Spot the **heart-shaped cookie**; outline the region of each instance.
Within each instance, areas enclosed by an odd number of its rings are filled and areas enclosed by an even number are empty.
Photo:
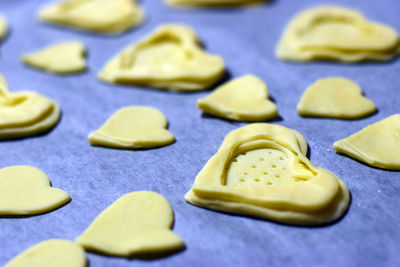
[[[53,101],[34,92],[25,92],[13,93],[8,90],[7,85],[3,77],[0,76],[0,139],[6,139],[30,136],[40,134],[49,130],[54,127],[59,120],[60,116],[60,110],[57,104]]]
[[[302,116],[321,117],[325,117],[345,119],[355,119],[367,116],[377,111],[374,103],[363,95],[360,87],[354,82],[345,78],[335,77],[331,77],[318,80],[306,89],[297,107],[298,113]]]
[[[156,29],[150,36],[126,49],[110,61],[99,74],[99,78],[104,81],[112,83],[120,83],[140,85],[162,89],[166,89],[184,91],[193,91],[206,89],[220,79],[224,72],[224,61],[219,57],[205,53],[201,47],[194,31],[187,26],[171,24],[162,26]]]
[[[400,170],[400,114],[395,114],[366,127],[360,131],[344,139],[335,142],[333,146],[336,151],[343,153],[351,157],[376,167],[393,170]]]
[[[144,13],[138,6],[136,0],[65,0],[65,1],[46,7],[40,11],[39,15],[42,20],[53,23],[66,26],[99,33],[112,34],[118,34],[136,26],[142,22],[144,18]]]
[[[252,75],[247,75],[229,82],[217,88],[209,95],[204,98],[198,100],[197,104],[200,109],[207,113],[215,115],[223,118],[240,121],[265,121],[273,118],[277,116],[277,109],[275,104],[268,99],[268,89],[265,83],[258,78]]]
[[[100,129],[90,134],[88,138],[90,143],[93,145],[109,147],[133,149],[138,148],[150,148],[164,146],[173,143],[175,140],[173,134],[166,129],[168,122],[163,113],[156,108],[143,106],[132,106],[128,107],[122,108],[112,115]]]
[[[73,242],[65,240],[54,239],[42,242],[26,250],[17,256],[4,266],[7,267],[75,267],[83,267],[87,266],[87,262],[86,258],[85,253],[81,246]]]
[[[66,42],[50,46],[40,51],[29,54],[22,55],[22,61],[26,64],[33,67],[49,72],[60,74],[65,74],[81,72],[86,69],[86,65],[84,57],[86,52],[83,44],[79,42]]]
[[[68,193],[58,188],[52,188],[49,180],[46,174],[37,168],[29,166],[13,166],[0,169],[0,215],[32,215],[50,211],[62,206],[71,200]]]
[[[327,59],[348,62],[353,62],[367,60],[389,60],[399,54],[400,50],[400,42],[399,37],[396,31],[388,26],[367,21],[362,14],[354,10],[333,6],[324,6],[304,11],[295,17],[290,23],[286,29],[277,49],[277,56],[283,59],[303,61]]]
[[[150,253],[159,253],[171,250],[181,249],[183,246],[183,241],[175,234],[170,230],[173,224],[173,212],[167,200],[159,194],[148,191],[131,192],[123,196],[102,212],[76,241],[86,249],[109,255],[127,257],[135,254]]]
[[[207,163],[197,176],[192,188],[184,197],[190,203],[212,209],[235,213],[244,214],[294,224],[319,224],[333,221],[341,217],[348,207],[349,201],[349,193],[345,184],[337,177],[325,169],[316,167],[306,158],[307,146],[304,138],[300,133],[282,126],[262,123],[248,125],[233,131],[228,134],[219,150]]]

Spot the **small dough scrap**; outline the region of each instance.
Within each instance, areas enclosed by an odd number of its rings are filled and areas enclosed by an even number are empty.
[[[228,134],[219,150],[207,163],[197,176],[192,188],[185,196],[187,202],[207,208],[228,212],[249,215],[290,224],[314,225],[328,223],[339,219],[345,212],[349,204],[349,192],[343,181],[327,170],[314,166],[307,158],[307,144],[303,136],[298,132],[279,125],[263,123],[255,123],[237,129]]]
[[[262,3],[267,1],[269,0],[166,0],[166,4],[173,6],[189,6],[193,7],[206,6],[206,7],[211,6],[249,6]]]
[[[239,121],[264,121],[269,120],[277,116],[277,109],[275,104],[268,99],[268,89],[266,84],[261,80],[255,76],[251,75],[247,75],[229,82],[219,87],[209,95],[197,101],[198,107],[205,112],[224,118]]]
[[[8,263],[5,267],[75,267],[87,267],[87,262],[84,250],[81,246],[73,242],[65,240],[56,239],[52,239],[40,243],[26,250],[17,256]]]
[[[26,64],[39,69],[49,72],[59,74],[65,74],[81,72],[86,69],[86,65],[85,58],[86,50],[83,44],[79,42],[65,42],[48,47],[43,50],[22,56],[22,61]]]
[[[60,207],[70,201],[70,197],[68,193],[60,189],[51,187],[50,181],[46,174],[37,168],[29,166],[13,166],[0,169],[0,216],[23,215],[33,215],[51,211]]]
[[[99,79],[106,82],[140,85],[162,89],[166,89],[182,91],[193,91],[207,89],[221,78],[225,70],[223,59],[217,56],[211,55],[204,52],[194,31],[190,28],[183,25],[172,24],[162,26],[158,28],[148,37],[138,43],[127,48],[121,53],[110,61],[99,74]]]
[[[173,143],[175,139],[174,135],[166,129],[168,123],[167,119],[162,112],[155,108],[143,106],[132,106],[128,107],[122,108],[112,115],[100,129],[90,134],[88,138],[91,145],[119,148],[133,149],[140,148],[151,148],[163,146]]]
[[[364,117],[376,112],[376,106],[372,101],[362,95],[362,91],[358,84],[348,79],[337,77],[331,77],[318,80],[306,89],[297,107],[299,115],[307,117],[322,117],[346,119],[355,119]]]
[[[5,35],[6,36],[8,28],[7,23],[7,22],[3,16],[0,16],[0,40],[4,39]]]
[[[279,58],[286,60],[300,61],[323,60],[333,60],[345,62],[355,62],[371,60],[376,61],[385,61],[390,60],[397,56],[400,52],[400,40],[396,31],[392,28],[386,25],[370,22],[359,12],[354,10],[335,6],[323,6],[307,10],[298,15],[289,23],[279,44],[276,53]]]
[[[366,127],[360,131],[344,139],[338,141],[334,143],[333,147],[336,151],[344,154],[375,167],[392,170],[400,171],[400,114],[395,114]]]
[[[53,101],[37,93],[31,92],[23,92],[13,93],[8,90],[7,85],[3,77],[0,74],[0,139],[8,139],[26,137],[41,134],[48,131],[56,125],[59,120],[61,111],[58,105]]]
[[[123,32],[140,24],[144,18],[144,13],[138,6],[136,0],[64,0],[63,2],[46,7],[40,11],[39,15],[41,20],[61,25],[104,34],[118,34]]]
[[[184,245],[180,237],[170,230],[173,225],[174,217],[172,209],[167,200],[159,194],[149,191],[140,191],[126,194],[116,201],[99,215],[85,231],[85,232],[76,239],[76,242],[82,245],[85,249],[112,256],[128,257],[139,254],[150,253],[158,253],[182,249]]]

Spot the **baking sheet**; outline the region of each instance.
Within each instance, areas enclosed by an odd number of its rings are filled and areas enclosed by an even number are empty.
[[[0,0],[0,12],[7,18],[12,31],[0,47],[0,71],[6,78],[12,91],[29,90],[36,91],[57,101],[63,110],[62,120],[55,129],[46,135],[13,141],[0,141],[0,167],[25,164],[38,167],[48,174],[53,185],[70,193],[72,201],[64,207],[46,214],[27,218],[0,218],[0,266],[30,246],[51,238],[74,239],[88,226],[99,213],[125,193],[141,190],[151,190],[160,193],[170,201],[175,213],[174,231],[185,240],[186,250],[159,260],[128,259],[108,257],[87,253],[91,266],[317,266],[400,266],[400,173],[371,168],[349,158],[336,154],[332,147],[334,141],[346,137],[367,125],[400,111],[400,63],[399,59],[386,63],[368,63],[352,65],[332,63],[293,64],[280,61],[274,55],[274,50],[285,25],[293,15],[302,9],[326,3],[314,0],[275,0],[252,8],[200,9],[169,8],[161,1],[142,0],[141,4],[147,13],[147,20],[142,26],[125,34],[111,37],[86,33],[39,22],[36,15],[39,8],[51,1]],[[109,59],[127,45],[143,37],[158,25],[171,22],[186,23],[197,31],[208,52],[223,56],[231,78],[251,73],[257,75],[268,84],[271,96],[276,102],[281,118],[274,122],[298,130],[306,137],[311,150],[311,161],[318,166],[330,170],[346,182],[352,194],[352,201],[348,213],[337,223],[322,227],[302,227],[283,225],[273,222],[215,212],[184,203],[183,196],[192,184],[196,175],[211,156],[216,152],[227,133],[245,124],[226,121],[202,115],[196,107],[196,100],[210,92],[186,93],[165,92],[140,87],[103,84],[96,79],[96,74]],[[171,132],[176,136],[177,142],[167,147],[143,151],[131,151],[91,147],[86,136],[99,127],[118,108],[129,105],[151,105],[161,110],[169,119]],[[344,76],[360,84],[367,97],[373,100],[379,109],[379,113],[364,119],[351,121],[302,118],[296,114],[296,105],[305,88],[319,78],[328,76]],[[88,47],[88,71],[79,75],[60,76],[49,74],[26,67],[20,61],[20,55],[59,41],[80,40]],[[370,19],[391,25],[400,32],[400,1],[339,0],[331,2],[359,9]]]

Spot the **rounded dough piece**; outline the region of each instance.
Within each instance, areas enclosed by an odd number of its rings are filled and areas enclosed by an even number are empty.
[[[7,33],[8,27],[6,20],[3,16],[0,16],[0,40],[4,39],[4,37],[5,37]]]

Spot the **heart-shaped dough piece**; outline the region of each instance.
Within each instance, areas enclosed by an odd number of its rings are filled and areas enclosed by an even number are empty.
[[[32,92],[26,92],[12,93],[8,90],[7,85],[3,77],[0,75],[0,139],[5,139],[25,137],[43,133],[49,130],[55,126],[59,120],[61,112],[57,104],[53,101],[39,94]]]
[[[17,256],[8,263],[5,267],[83,267],[87,266],[87,262],[86,258],[85,253],[81,246],[73,242],[65,240],[54,239],[42,242],[26,250]]]
[[[142,22],[144,18],[144,13],[138,6],[135,0],[66,0],[60,3],[46,7],[39,12],[40,19],[49,22],[61,25],[80,29],[99,33],[112,34],[118,34],[136,26]]]
[[[198,100],[197,104],[200,109],[207,113],[215,115],[223,118],[240,121],[265,121],[273,118],[277,116],[277,109],[275,104],[268,99],[268,89],[266,84],[261,80],[255,76],[251,75],[247,75],[229,82],[217,88],[209,95],[204,98]]]
[[[166,4],[173,6],[194,6],[192,7],[204,6],[208,7],[209,6],[248,6],[256,4],[260,4],[269,0],[166,0]]]
[[[0,215],[32,215],[50,211],[60,207],[69,202],[70,198],[69,193],[57,188],[52,188],[49,179],[45,173],[35,167],[27,166],[13,166],[0,169]]]
[[[5,36],[7,33],[7,27],[8,29],[7,23],[4,17],[2,16],[0,16],[0,40],[2,40]]]
[[[351,157],[376,167],[393,170],[400,170],[400,114],[395,114],[366,127],[360,131],[344,139],[335,142],[333,146],[336,151],[343,153]]]
[[[228,134],[219,150],[207,163],[197,176],[192,188],[185,196],[186,201],[195,205],[222,211],[249,215],[292,224],[303,224],[308,225],[326,223],[336,220],[342,216],[347,209],[349,202],[349,192],[344,182],[327,170],[315,166],[306,158],[307,148],[306,141],[300,133],[282,126],[263,123],[255,123],[235,130]]]
[[[287,27],[277,49],[277,57],[287,60],[305,61],[314,60],[336,60],[346,62],[354,62],[368,60],[389,60],[400,53],[400,42],[399,37],[396,31],[388,26],[377,23],[370,22],[359,12],[349,9],[333,6],[324,6],[304,11],[295,17]]]
[[[162,89],[166,89],[182,91],[193,91],[206,89],[220,79],[224,72],[224,63],[222,58],[205,53],[200,46],[199,41],[194,31],[187,26],[171,24],[162,26],[156,29],[150,36],[139,42],[127,48],[121,53],[112,59],[99,74],[99,79],[107,82],[140,85]]]
[[[159,253],[168,251],[181,249],[184,245],[180,237],[171,231],[174,219],[173,212],[167,200],[159,194],[148,191],[131,192],[123,196],[116,201],[99,215],[85,231],[82,235],[77,238],[76,242],[82,245],[85,249],[109,255],[127,257],[134,255],[146,253]]]
[[[375,112],[376,112],[376,106],[372,101],[363,96],[361,88],[354,82],[350,80],[338,77],[331,77],[318,80],[306,89],[297,107],[298,113],[302,116],[338,118],[343,119],[355,119],[367,116]]]
[[[100,129],[90,134],[88,138],[90,143],[93,145],[109,147],[133,149],[138,148],[150,148],[164,146],[173,143],[175,140],[173,134],[166,129],[168,122],[163,113],[157,109],[152,107],[138,106],[133,106],[122,108],[112,115]]]
[[[22,55],[22,61],[26,64],[33,67],[49,72],[60,74],[65,74],[81,72],[86,69],[85,55],[86,51],[84,45],[79,42],[65,42],[48,47],[40,51],[29,54]]]

